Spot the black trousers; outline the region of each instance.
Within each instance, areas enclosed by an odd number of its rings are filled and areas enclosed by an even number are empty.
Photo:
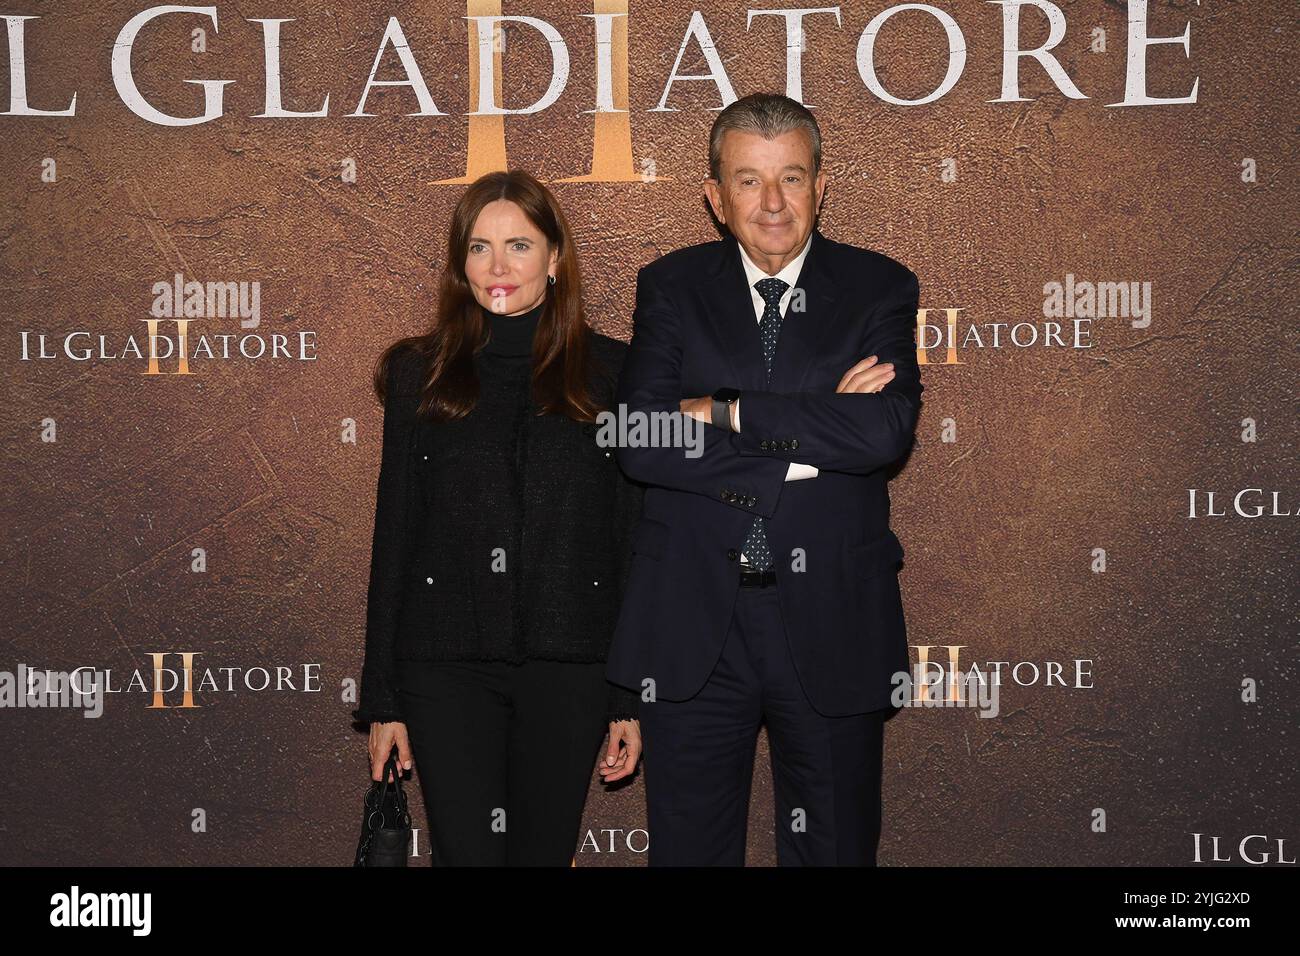
[[[397,661],[400,704],[409,735],[426,808],[434,866],[569,866],[576,851],[584,804],[601,744],[608,729],[606,718],[608,689],[603,663],[575,663],[531,660],[524,663]]]
[[[885,710],[845,717],[824,717],[812,707],[801,688],[786,639],[776,588],[741,588],[720,658],[702,691],[684,703],[661,700],[640,707],[649,831],[648,865],[743,865],[756,738],[761,721],[767,723],[774,783],[776,844],[778,865],[874,865],[881,824],[881,767]]]

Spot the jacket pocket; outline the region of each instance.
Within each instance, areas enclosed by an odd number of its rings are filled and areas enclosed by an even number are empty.
[[[887,531],[882,535],[869,542],[848,545],[846,549],[851,574],[858,577],[868,577],[889,572],[895,572],[903,558],[904,552],[900,542],[892,531]]]
[[[656,520],[642,516],[633,527],[630,548],[633,553],[640,554],[659,559],[664,556],[670,531],[669,527],[665,524]]]

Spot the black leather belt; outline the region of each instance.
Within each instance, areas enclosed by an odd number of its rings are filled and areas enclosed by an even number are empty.
[[[763,571],[751,570],[742,564],[740,575],[740,587],[767,587],[776,585],[776,574],[774,570]]]

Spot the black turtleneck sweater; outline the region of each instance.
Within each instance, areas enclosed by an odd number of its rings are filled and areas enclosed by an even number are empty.
[[[480,306],[488,326],[490,337],[480,356],[485,355],[507,359],[528,359],[531,355],[533,342],[540,317],[545,305],[545,299],[529,311],[516,315],[502,315]]]
[[[425,365],[412,348],[395,352],[390,364],[367,609],[366,650],[357,720],[400,720],[397,660],[491,660],[517,663],[531,659],[585,662],[604,661],[615,628],[631,559],[631,530],[640,513],[642,487],[621,474],[613,450],[597,444],[597,426],[554,414],[540,415],[531,395],[532,344],[544,304],[519,315],[502,315],[483,309],[490,337],[474,358],[480,393],[474,409],[462,419],[432,424],[414,417]],[[604,408],[612,408],[626,344],[594,332],[587,339],[590,390]],[[636,715],[638,695],[611,684],[607,710],[609,719]]]

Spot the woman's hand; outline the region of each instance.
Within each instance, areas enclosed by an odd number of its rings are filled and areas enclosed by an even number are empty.
[[[604,760],[599,764],[599,771],[605,783],[609,783],[631,775],[634,771],[642,751],[642,744],[638,720],[633,720],[610,721],[609,728],[609,743]],[[624,744],[620,750],[620,741]]]
[[[372,770],[372,780],[380,781],[387,761],[395,744],[398,749],[398,769],[410,770],[412,766],[411,752],[406,725],[398,720],[391,722],[371,722],[368,747]]]

